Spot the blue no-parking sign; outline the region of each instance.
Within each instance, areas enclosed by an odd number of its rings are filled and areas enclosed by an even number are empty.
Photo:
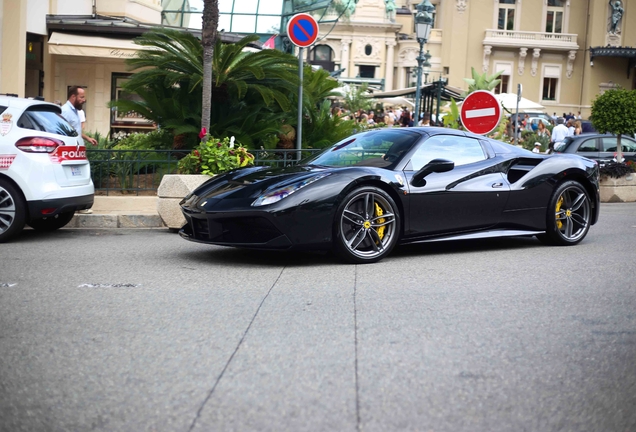
[[[297,46],[303,48],[312,45],[317,39],[319,29],[318,24],[314,17],[308,14],[302,13],[293,16],[289,21],[287,25],[287,34],[289,39]]]

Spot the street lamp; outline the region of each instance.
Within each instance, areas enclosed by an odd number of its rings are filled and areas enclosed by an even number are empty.
[[[431,56],[428,50],[427,51],[424,55],[424,61],[422,69],[425,79],[425,84],[427,84],[427,78],[431,71],[431,65],[429,61],[431,57]]]
[[[424,0],[415,7],[418,11],[415,17],[416,36],[420,47],[419,55],[417,58],[418,64],[417,85],[415,102],[416,102],[414,115],[415,115],[414,121],[416,125],[419,121],[419,112],[421,93],[421,81],[422,69],[425,58],[423,51],[423,46],[428,40],[432,26],[433,21],[432,12],[436,9],[429,0]]]

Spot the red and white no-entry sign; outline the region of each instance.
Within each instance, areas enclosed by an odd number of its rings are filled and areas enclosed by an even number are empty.
[[[479,90],[472,93],[466,98],[462,104],[460,116],[463,126],[469,131],[476,134],[485,135],[493,131],[498,125],[501,120],[502,114],[502,109],[500,104],[492,92],[483,90]]]

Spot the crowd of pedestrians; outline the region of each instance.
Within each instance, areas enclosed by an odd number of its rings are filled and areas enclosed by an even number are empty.
[[[416,125],[413,112],[405,107],[399,107],[395,109],[390,108],[386,110],[358,110],[354,113],[346,112],[340,107],[334,107],[331,113],[335,116],[340,116],[345,120],[354,120],[358,123],[366,125],[376,125],[381,123],[390,127],[436,126],[443,126],[443,121],[435,122],[435,116],[428,113],[424,113],[420,114],[420,119]]]

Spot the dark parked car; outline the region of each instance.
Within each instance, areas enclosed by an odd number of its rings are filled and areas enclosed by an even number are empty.
[[[594,128],[591,120],[581,120],[581,123],[582,133],[597,133],[596,129]]]
[[[580,134],[582,135],[568,137],[560,144],[555,147],[555,153],[567,153],[580,155],[597,161],[601,166],[614,160],[618,148],[616,135],[588,134]],[[628,136],[621,136],[621,143],[623,154],[626,161],[636,161],[636,140]]]
[[[423,127],[380,129],[353,135],[293,167],[284,168],[254,167],[239,169],[211,179],[182,200],[181,207],[187,222],[180,232],[185,239],[210,244],[259,249],[304,250],[331,249],[346,262],[371,263],[382,259],[398,244],[512,236],[536,236],[545,243],[557,245],[574,245],[581,241],[599,217],[599,170],[597,162],[573,155],[550,155],[538,154],[480,136],[445,128]]]

